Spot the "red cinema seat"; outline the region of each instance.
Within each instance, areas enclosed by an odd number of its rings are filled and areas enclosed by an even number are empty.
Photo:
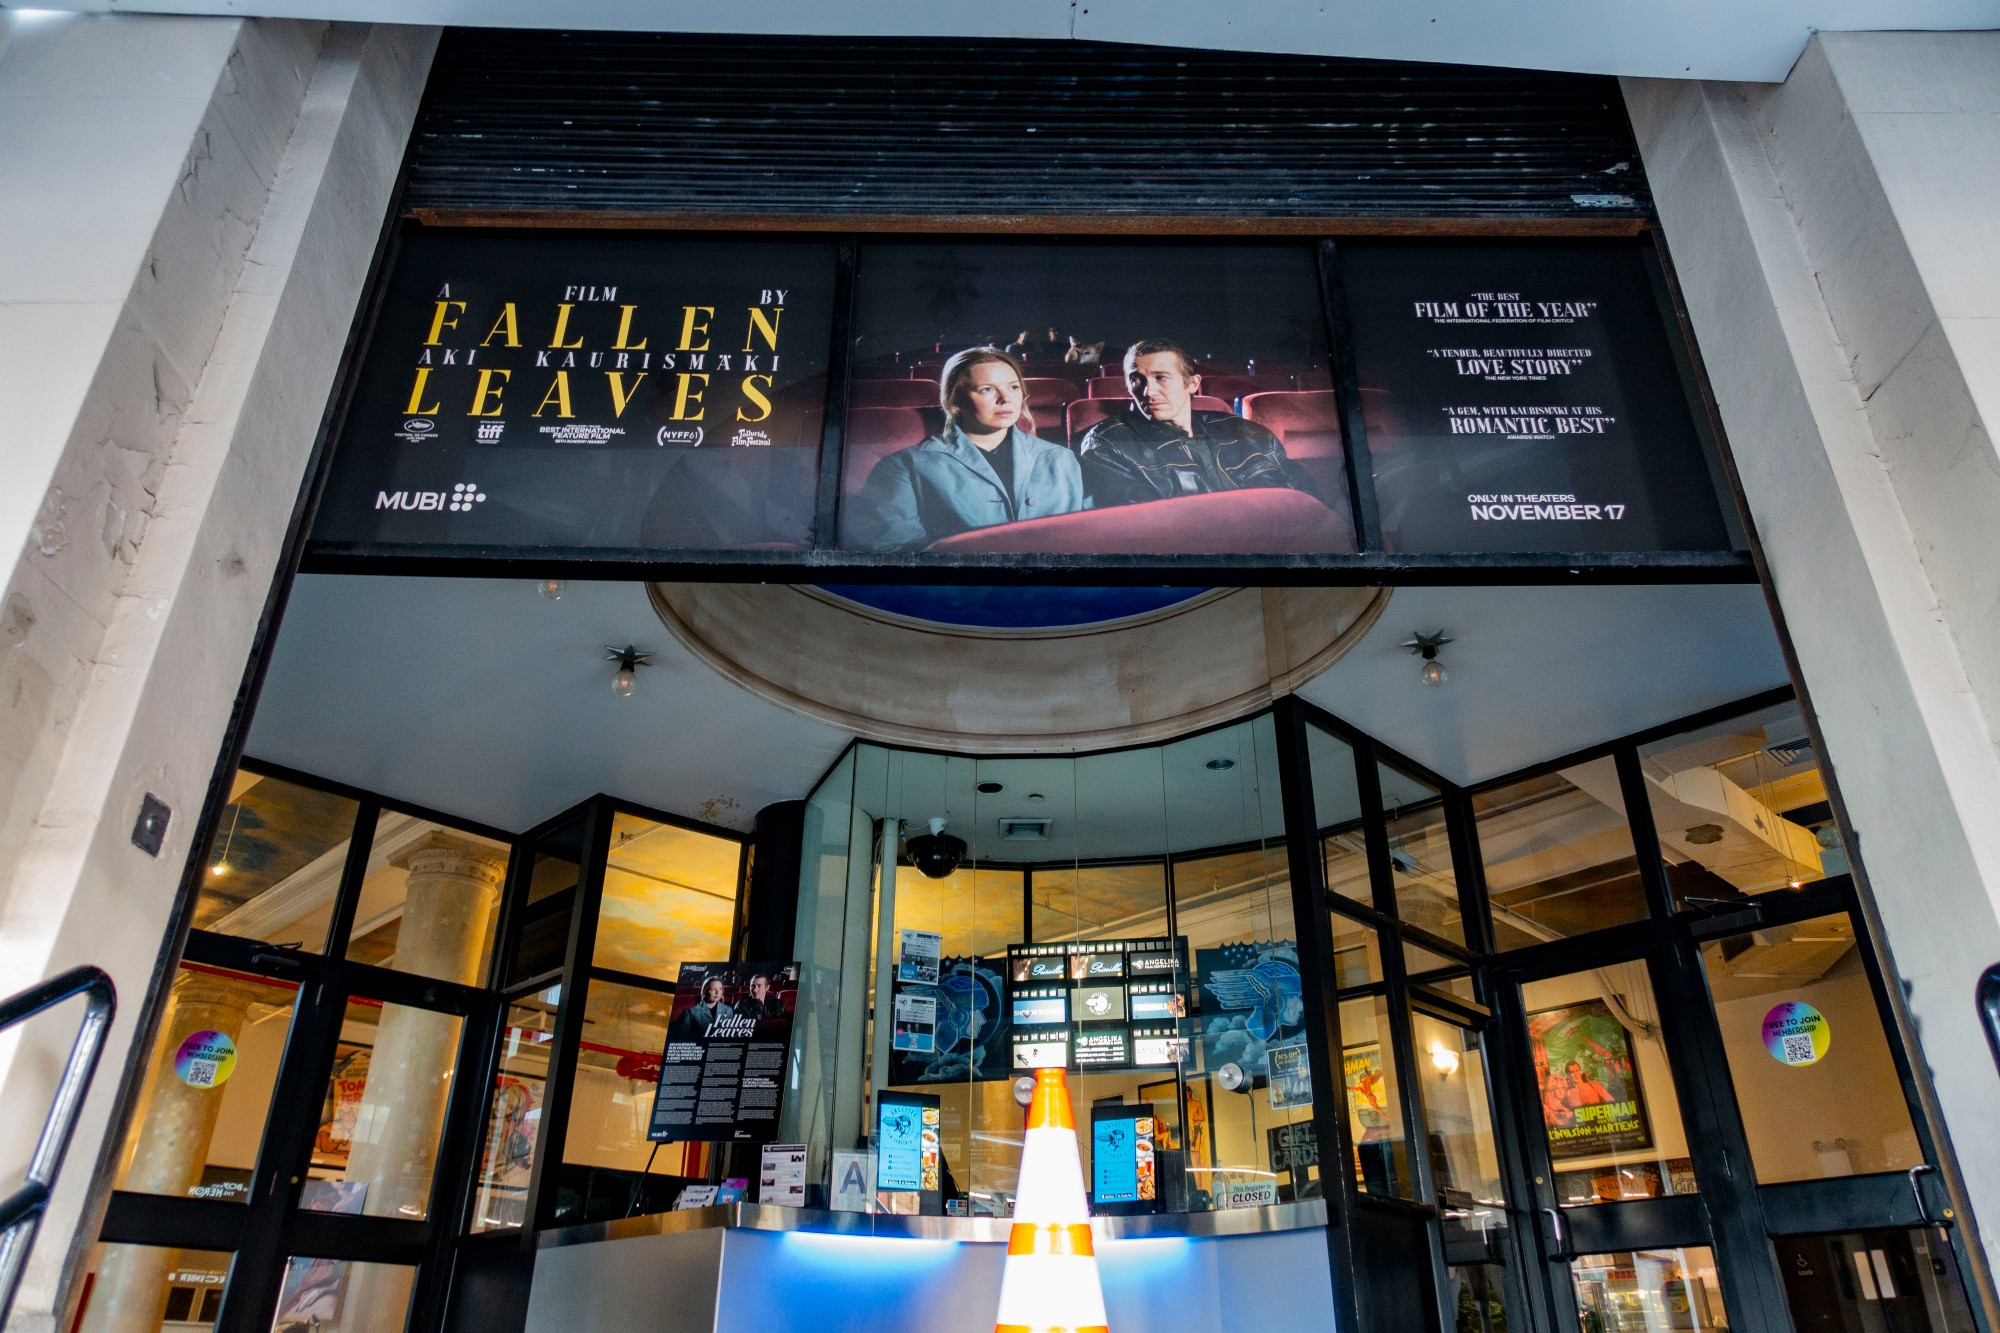
[[[918,380],[928,380],[934,385],[940,380],[945,363],[941,361],[920,361],[913,364],[910,369],[910,378]]]
[[[1267,554],[1352,553],[1355,548],[1350,523],[1311,496],[1289,489],[1251,489],[1189,496],[1029,520],[971,531],[940,540],[929,549],[940,551],[1072,554]]]
[[[1038,413],[1047,412],[1056,417],[1061,417],[1068,403],[1082,396],[1076,384],[1067,379],[1048,377],[1030,377],[1023,380],[1030,408]]]
[[[1242,415],[1270,429],[1283,443],[1287,456],[1309,477],[1320,496],[1337,504],[1347,495],[1343,441],[1337,396],[1331,390],[1253,393],[1241,399]]]
[[[854,408],[938,407],[939,398],[935,382],[907,379],[857,379],[850,384],[849,405]]]
[[[1295,387],[1290,374],[1268,373],[1253,374],[1220,374],[1203,377],[1202,388],[1204,394],[1237,403],[1241,399],[1252,394],[1289,391]]]
[[[1097,398],[1080,399],[1069,404],[1067,411],[1068,436],[1070,447],[1075,448],[1079,446],[1085,433],[1094,425],[1125,410],[1130,404],[1130,398],[1119,399]],[[1220,399],[1200,394],[1192,399],[1192,405],[1197,410],[1229,412],[1230,405]]]
[[[1086,387],[1086,397],[1093,398],[1118,399],[1130,397],[1125,379],[1121,376],[1101,376],[1090,381]]]
[[[920,443],[941,428],[943,414],[939,408],[893,407],[864,407],[851,410],[846,417],[842,486],[843,494],[852,495],[859,491],[880,459],[891,453]]]

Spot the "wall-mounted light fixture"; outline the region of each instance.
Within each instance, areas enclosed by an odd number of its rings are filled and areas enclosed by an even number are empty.
[[[1430,1061],[1435,1069],[1444,1077],[1449,1077],[1458,1073],[1461,1063],[1460,1055],[1438,1039],[1433,1039],[1429,1045],[1428,1050]]]
[[[560,578],[546,578],[538,582],[537,586],[540,596],[549,601],[559,601],[566,590],[566,582]]]
[[[632,695],[637,667],[651,665],[652,653],[640,651],[629,644],[622,649],[614,646],[606,646],[607,659],[617,663],[618,667],[613,680],[613,692],[622,698]]]
[[[1422,683],[1432,686],[1441,686],[1447,679],[1447,673],[1438,658],[1439,649],[1455,641],[1441,629],[1431,634],[1417,633],[1412,638],[1401,645],[1424,659],[1419,671],[1419,678]]]

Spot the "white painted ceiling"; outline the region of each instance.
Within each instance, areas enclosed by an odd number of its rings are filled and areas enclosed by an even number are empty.
[[[639,584],[572,582],[559,602],[542,599],[531,581],[305,576],[297,581],[248,741],[249,755],[518,832],[597,792],[743,829],[764,804],[804,796],[846,745],[847,735],[746,694],[685,651],[660,624]],[[1301,693],[1453,781],[1477,781],[1780,685],[1787,679],[1760,591],[1757,587],[1399,589],[1378,624],[1350,654]],[[1442,689],[1423,686],[1402,640],[1442,627],[1457,640],[1442,655],[1450,676]],[[614,696],[604,647],[632,643],[657,655],[629,699]],[[1238,802],[1207,811],[1251,837],[1267,815]],[[1018,797],[1050,783],[1047,775],[998,773]],[[1193,743],[1168,755],[1201,782],[1195,761],[1213,757]],[[1246,743],[1238,775],[1269,765]],[[1208,845],[1207,830],[1172,833],[1178,845]],[[1028,811],[981,806],[981,829],[989,817]]]
[[[1814,31],[1983,29],[2000,26],[2000,1],[1979,0],[1660,0],[1647,4],[1578,0],[1496,3],[1492,0],[1256,0],[1252,4],[1219,5],[1193,0],[1024,0],[975,4],[960,0],[756,0],[725,6],[675,0],[279,0],[36,0],[36,7],[56,10],[284,17],[496,27],[824,35],[1077,39],[1202,48],[1505,66],[1622,75],[1765,81],[1782,80]]]

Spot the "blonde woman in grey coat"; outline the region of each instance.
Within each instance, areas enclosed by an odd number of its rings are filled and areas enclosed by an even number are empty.
[[[947,420],[943,431],[879,461],[849,508],[848,543],[869,549],[918,549],[961,532],[1022,520],[1074,512],[1088,507],[1078,460],[1068,449],[1034,436],[1020,362],[992,346],[962,350],[947,362],[940,377],[940,404]]]

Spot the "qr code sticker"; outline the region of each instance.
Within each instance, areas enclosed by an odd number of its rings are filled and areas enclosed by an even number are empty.
[[[189,1061],[184,1080],[187,1084],[197,1087],[214,1087],[219,1062],[211,1059],[195,1059]]]
[[[1783,1058],[1786,1064],[1796,1065],[1813,1063],[1816,1058],[1813,1041],[1809,1034],[1783,1036]]]

